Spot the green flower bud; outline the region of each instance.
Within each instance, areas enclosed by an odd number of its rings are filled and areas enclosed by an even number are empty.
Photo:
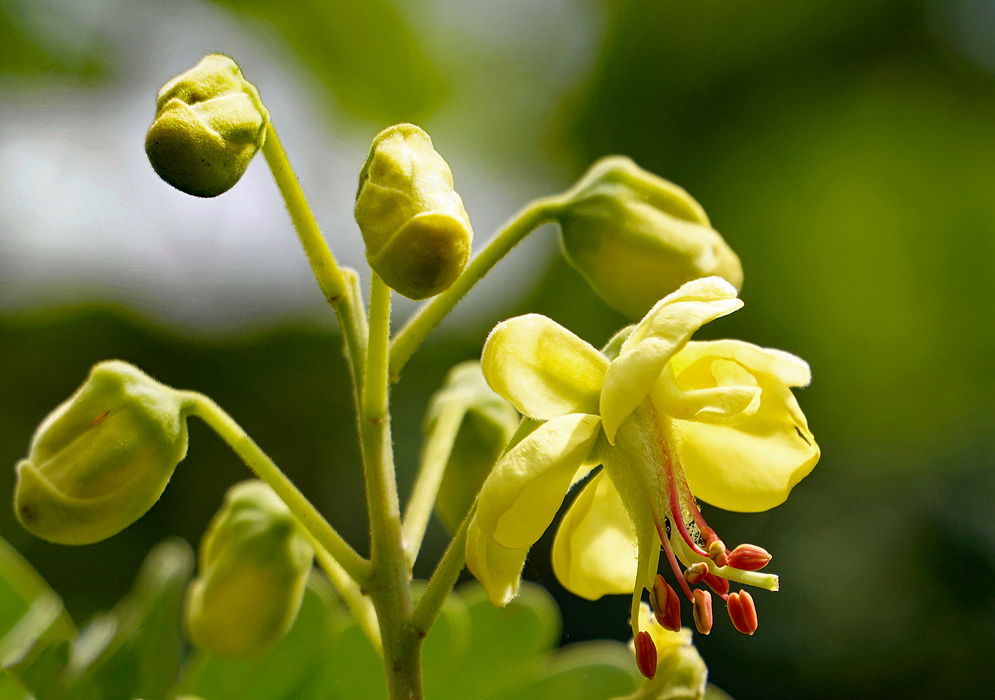
[[[300,608],[314,553],[313,546],[297,521],[283,502],[269,486],[257,479],[236,484],[227,493],[222,507],[210,524],[201,542],[199,557],[200,572],[187,591],[186,625],[189,636],[195,646],[217,657],[239,659],[259,655],[274,646],[290,629]]]
[[[17,479],[14,500],[15,513],[25,529],[40,537],[59,544],[87,544],[106,539],[133,523],[155,504],[187,449],[187,432],[182,394],[156,381],[132,365],[121,361],[107,361],[95,365],[83,385],[40,424],[32,439],[27,457],[16,465]]]
[[[440,427],[440,418],[446,409],[455,404],[465,408],[440,487],[435,507],[436,514],[450,533],[456,532],[485,480],[519,425],[519,414],[510,403],[491,390],[484,378],[479,361],[470,361],[455,365],[447,375],[442,388],[433,396],[426,415],[425,430],[427,439]]]
[[[146,137],[146,152],[156,173],[169,184],[186,193],[201,197],[213,197],[224,193],[238,182],[255,153],[263,146],[269,115],[255,87],[244,78],[238,66],[231,58],[218,54],[211,54],[204,57],[196,66],[165,84],[158,93],[156,117]]]
[[[469,219],[460,197],[454,190],[452,173],[447,163],[434,149],[430,137],[423,130],[410,124],[399,124],[382,131],[373,141],[370,154],[360,174],[355,215],[365,241],[368,262],[389,287],[408,298],[418,300],[430,297],[444,291],[460,276],[469,258],[473,234]]]
[[[683,189],[639,167],[627,157],[611,156],[597,161],[570,191],[557,216],[562,228],[562,241],[565,257],[588,281],[592,287],[609,305],[633,319],[641,318],[660,299],[690,280],[713,275],[721,276],[739,289],[744,278],[739,258],[712,227],[702,207]]]

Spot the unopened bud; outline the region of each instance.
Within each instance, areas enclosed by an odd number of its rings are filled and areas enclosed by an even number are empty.
[[[156,173],[169,184],[186,193],[202,197],[214,197],[225,192],[237,183],[255,154],[263,145],[269,115],[255,87],[244,78],[238,66],[231,58],[218,54],[211,54],[204,57],[196,66],[165,84],[158,93],[156,117],[146,137],[146,152]]]
[[[729,594],[727,600],[728,612],[733,625],[737,631],[747,635],[752,635],[758,629],[758,619],[754,601],[750,593],[745,590]]]
[[[39,537],[59,544],[89,544],[113,536],[137,520],[155,504],[187,449],[187,428],[181,395],[124,361],[107,361],[95,365],[83,385],[40,424],[32,439],[27,457],[16,465],[17,479],[14,500],[15,512],[23,527]]]
[[[426,415],[425,426],[426,444],[430,443],[435,432],[446,428],[440,422],[447,410],[464,409],[446,466],[435,506],[435,512],[449,532],[456,533],[482,485],[518,427],[519,415],[512,405],[493,391],[486,383],[478,361],[468,361],[455,366],[447,374],[442,388],[433,396]]]
[[[191,640],[195,646],[215,656],[231,659],[240,659],[258,655],[272,647],[287,633],[294,621],[301,604],[314,553],[312,545],[287,507],[269,486],[257,479],[236,484],[226,495],[223,507],[211,522],[200,545],[198,577],[190,584],[187,596],[186,625]]]
[[[702,207],[683,189],[641,168],[626,157],[610,156],[597,161],[567,194],[566,202],[557,215],[562,228],[562,243],[567,260],[584,275],[596,292],[610,305],[633,319],[641,318],[659,300],[690,280],[715,275],[721,276],[738,288],[742,285],[743,273],[739,258],[712,227]]]
[[[694,601],[693,608],[693,617],[695,625],[700,634],[707,635],[710,633],[713,623],[713,611],[711,594],[707,591],[703,591],[699,589],[694,589],[693,594]]]
[[[649,592],[650,603],[657,620],[661,626],[670,631],[676,632],[681,629],[680,608],[680,601],[677,594],[661,575],[657,574],[653,586]]]
[[[374,138],[369,157],[360,174],[355,214],[365,242],[367,261],[388,286],[408,298],[418,300],[436,295],[448,288],[461,274],[469,258],[472,241],[472,229],[461,199],[454,189],[452,173],[447,163],[434,149],[427,133],[412,124],[399,124],[383,131]]]
[[[708,572],[707,564],[703,562],[696,562],[692,564],[684,571],[683,576],[688,583],[693,585],[699,583]]]
[[[741,544],[729,553],[728,560],[728,564],[733,567],[741,570],[750,571],[757,571],[762,569],[772,560],[772,555],[764,549],[754,545],[746,544]]]
[[[642,675],[648,679],[654,678],[657,668],[657,650],[654,642],[650,634],[646,631],[639,631],[634,639],[634,644],[637,664],[638,668]]]

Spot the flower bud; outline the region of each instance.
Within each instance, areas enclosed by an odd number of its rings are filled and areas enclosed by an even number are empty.
[[[83,385],[41,423],[33,436],[27,457],[16,465],[17,479],[14,501],[16,515],[25,528],[39,537],[59,544],[89,544],[113,536],[135,521],[154,505],[187,449],[187,427],[180,393],[156,381],[133,366],[120,360],[95,364]]]
[[[169,184],[186,193],[201,197],[213,197],[228,191],[240,179],[254,155],[263,145],[269,115],[255,87],[244,78],[238,66],[231,58],[218,54],[208,54],[194,67],[165,84],[158,93],[156,117],[146,137],[146,152],[156,173]]]
[[[434,149],[430,137],[423,130],[410,124],[400,124],[388,128],[374,138],[369,156],[360,174],[355,214],[365,242],[368,262],[387,285],[404,296],[416,300],[431,297],[445,290],[460,276],[469,258],[473,234],[469,219],[460,197],[454,190],[452,173],[447,163]]]
[[[193,644],[204,651],[221,658],[238,659],[259,655],[275,645],[290,629],[300,608],[314,553],[313,546],[288,508],[270,487],[257,479],[234,485],[226,495],[224,504],[209,526],[202,540],[199,553],[199,574],[187,590],[186,629]]]
[[[511,404],[492,391],[485,380],[478,361],[469,361],[454,366],[447,375],[443,387],[433,397],[426,416],[425,431],[427,438],[440,427],[440,416],[447,407],[457,402],[465,408],[440,487],[435,507],[436,514],[449,532],[455,533],[472,504],[483,483],[518,427],[519,415]]]
[[[566,193],[566,201],[557,214],[562,230],[562,241],[565,257],[585,278],[606,303],[633,319],[640,318],[659,300],[690,280],[715,275],[723,277],[737,288],[742,285],[743,273],[739,258],[711,226],[703,209],[687,192],[673,184],[642,169],[627,157],[610,156],[597,161],[573,188]]]

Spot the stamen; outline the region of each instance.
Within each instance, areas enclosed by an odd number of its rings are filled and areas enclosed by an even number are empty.
[[[684,512],[682,508],[677,487],[676,475],[669,454],[664,450],[664,457],[670,508],[673,521],[684,542],[695,552],[702,556],[708,556],[691,535],[684,521]],[[693,497],[687,500],[694,501]]]
[[[758,629],[758,620],[756,608],[752,596],[744,590],[729,595],[727,600],[728,612],[734,627],[740,632],[747,635],[751,635]]]
[[[706,584],[710,588],[718,595],[725,600],[729,593],[730,585],[728,580],[714,574],[708,573],[702,579]]]
[[[764,568],[767,564],[772,559],[772,555],[763,548],[749,544],[741,544],[734,549],[729,555],[728,560],[729,565],[740,570],[751,571],[757,571]]]
[[[708,551],[708,556],[714,561],[717,566],[722,567],[726,566],[728,563],[728,551],[723,542],[719,539],[715,539],[709,544]]]
[[[652,587],[649,592],[649,601],[659,624],[669,631],[677,632],[681,630],[680,607],[680,602],[676,592],[665,580],[662,575],[657,574]]]
[[[640,672],[648,679],[654,678],[657,667],[657,649],[649,633],[645,631],[641,631],[634,637],[634,644],[637,663]]]
[[[675,536],[671,538],[671,543],[677,555],[685,566],[691,566],[695,563],[703,563],[707,566],[709,574],[746,585],[758,587],[773,591],[778,591],[779,587],[778,575],[737,569],[731,566],[719,567],[709,558],[701,557],[688,549],[681,538]]]
[[[699,583],[708,572],[707,564],[703,562],[696,562],[689,565],[683,575],[685,580],[692,585]]]
[[[659,523],[656,523],[657,530],[660,540],[672,569],[688,600],[693,601],[693,595],[691,590],[681,571],[670,540],[664,535],[664,531],[660,528]],[[669,526],[669,518],[667,522]]]
[[[713,612],[711,595],[709,592],[696,589],[694,595],[693,618],[697,629],[701,634],[706,635],[710,633],[713,623]]]

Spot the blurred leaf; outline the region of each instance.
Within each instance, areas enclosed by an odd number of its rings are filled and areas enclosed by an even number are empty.
[[[338,657],[339,636],[347,620],[327,580],[317,572],[309,579],[300,611],[294,624],[287,636],[271,651],[260,658],[243,661],[231,661],[209,656],[189,691],[194,694],[212,700],[305,700],[328,697],[330,668]],[[382,665],[378,659],[374,675],[383,676]],[[365,694],[340,696],[360,698],[373,697]],[[356,675],[363,675],[359,669],[352,669]]]
[[[553,698],[569,698],[573,700],[602,700],[634,692],[643,680],[638,672],[633,655],[625,645],[618,642],[598,641],[571,645],[557,652],[540,678],[530,686],[499,697],[509,700],[545,700]]]
[[[140,570],[132,591],[117,605],[106,623],[98,618],[78,637],[74,650],[74,667],[78,667],[81,678],[96,686],[94,697],[142,698],[148,700],[164,698],[175,683],[179,672],[183,642],[181,622],[185,591],[193,572],[193,552],[187,543],[176,539],[165,541],[151,550]],[[113,623],[113,635],[87,665],[86,656],[92,638],[100,639]]]
[[[0,642],[0,655],[3,659],[4,670],[23,687],[31,689],[33,695],[39,700],[62,700],[66,694],[63,678],[70,651],[70,641],[73,635],[69,635],[60,620],[65,613],[61,602],[54,593],[44,593],[38,596],[28,611]]]
[[[184,592],[192,574],[193,555],[188,544],[173,539],[160,544],[150,552],[139,573],[132,591],[111,612],[98,615],[74,641],[68,634],[62,618],[65,614],[57,597],[49,593],[40,596],[4,640],[3,646],[12,649],[5,663],[9,673],[16,676],[40,700],[63,700],[67,697],[82,700],[129,700],[136,697],[152,700],[164,699],[175,682],[179,671],[182,642],[180,623]]]
[[[22,686],[21,686],[8,675],[2,674],[0,677],[0,700],[23,700],[30,697]]]
[[[470,637],[463,662],[457,666],[449,664],[437,669],[425,664],[426,694],[431,697],[448,698],[496,698],[505,692],[513,692],[532,681],[545,659],[546,654],[558,644],[560,632],[560,616],[557,606],[547,591],[536,585],[523,582],[519,595],[505,607],[499,609],[489,601],[482,586],[474,582],[460,587],[455,593],[465,605],[471,622]],[[438,685],[428,686],[428,678],[438,679]],[[435,634],[434,628],[428,639]]]
[[[0,537],[0,637],[7,633],[28,610],[35,599],[44,594],[54,594],[42,578],[26,560],[4,540]],[[75,636],[75,628],[67,613],[63,611],[59,619],[67,637]]]

